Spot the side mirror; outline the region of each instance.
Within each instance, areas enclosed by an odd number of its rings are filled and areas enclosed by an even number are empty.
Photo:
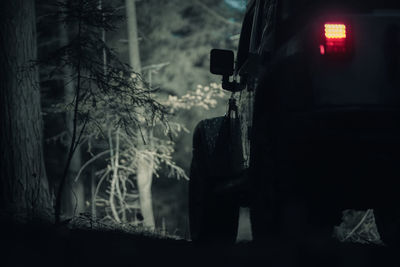
[[[212,49],[210,53],[210,72],[213,74],[227,76],[231,76],[233,75],[234,65],[234,55],[233,51],[230,50]]]

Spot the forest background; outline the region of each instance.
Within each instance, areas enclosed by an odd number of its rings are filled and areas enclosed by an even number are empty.
[[[173,148],[162,155],[171,157],[166,164],[158,163],[159,170],[152,174],[151,193],[150,195],[154,221],[149,223],[151,228],[182,237],[188,238],[187,197],[187,180],[178,173],[181,168],[187,176],[190,167],[192,134],[195,126],[202,119],[223,115],[226,111],[228,94],[219,89],[220,78],[209,74],[209,51],[213,48],[237,49],[239,30],[246,2],[242,0],[141,0],[135,1],[125,0],[103,0],[98,3],[111,6],[123,19],[117,22],[115,30],[102,32],[102,38],[108,46],[114,49],[116,55],[123,63],[130,64],[135,72],[141,72],[144,81],[154,92],[154,96],[162,103],[167,103],[172,111],[174,125],[179,125],[176,134],[165,139],[168,148]],[[85,141],[76,150],[69,169],[68,182],[63,194],[62,207],[62,215],[65,220],[83,213],[89,216],[95,215],[102,220],[108,220],[139,225],[149,226],[139,204],[128,210],[128,215],[121,209],[117,211],[125,214],[112,217],[107,196],[110,192],[110,183],[105,182],[99,186],[102,172],[113,167],[106,153],[92,161],[93,157],[107,150],[110,143]],[[59,185],[68,152],[68,132],[72,126],[67,112],[55,112],[60,102],[68,103],[68,84],[54,76],[48,77],[48,69],[41,67],[40,72],[42,107],[44,126],[44,150],[46,169],[50,187],[54,196]],[[71,29],[62,25],[55,25],[49,13],[53,15],[55,6],[44,0],[36,0],[39,60],[46,58],[53,52],[69,42],[72,37]],[[129,25],[133,19],[137,24],[137,37],[132,37],[132,29]],[[135,192],[132,196],[137,196],[137,180],[129,190]],[[139,66],[132,66],[132,57],[140,59]],[[125,173],[127,180],[135,181],[135,171],[131,176]],[[135,5],[135,13],[129,15],[128,9],[132,11],[132,1]],[[137,43],[138,55],[135,55],[133,41]],[[171,172],[171,166],[178,172]],[[96,56],[103,57],[100,51]],[[116,144],[114,138],[111,144]]]

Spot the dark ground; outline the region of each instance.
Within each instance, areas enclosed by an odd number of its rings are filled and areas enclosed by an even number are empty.
[[[293,266],[319,266],[324,267],[333,266],[350,267],[363,266],[400,266],[397,260],[400,252],[393,248],[345,243],[339,243],[333,240],[325,242],[317,242],[313,244],[290,244],[290,242],[275,241],[258,246],[250,242],[237,244],[233,246],[214,245],[199,247],[188,241],[163,238],[158,238],[154,236],[145,236],[141,234],[131,234],[115,231],[105,231],[70,229],[64,226],[57,227],[51,224],[38,224],[32,223],[28,225],[2,222],[1,233],[1,266],[76,266],[99,265],[114,266],[118,265],[137,266]]]

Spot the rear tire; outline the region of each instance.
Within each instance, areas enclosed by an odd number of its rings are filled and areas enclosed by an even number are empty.
[[[219,194],[215,192],[217,177],[211,175],[217,173],[222,170],[217,170],[215,165],[220,166],[218,161],[227,159],[216,157],[211,157],[209,152],[210,146],[205,141],[205,128],[204,123],[200,122],[194,133],[193,140],[193,156],[191,166],[189,186],[189,213],[190,233],[192,241],[198,244],[207,244],[216,243],[233,244],[236,240],[238,227],[239,209],[240,207],[237,195],[229,195]],[[220,119],[219,117],[212,120]]]
[[[189,182],[189,209],[190,231],[192,241],[200,244],[219,243],[233,244],[236,240],[238,225],[239,207],[234,199],[227,197],[217,195],[213,192],[213,188],[210,186],[205,177],[200,177],[192,176]]]

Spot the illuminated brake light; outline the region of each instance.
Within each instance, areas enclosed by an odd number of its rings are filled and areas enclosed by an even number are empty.
[[[325,31],[325,37],[328,39],[345,39],[346,37],[346,26],[343,24],[326,24],[324,25]]]
[[[347,42],[348,34],[346,25],[341,23],[324,23],[324,35],[323,42],[320,46],[320,55],[331,54],[342,54],[348,52],[348,47]]]

